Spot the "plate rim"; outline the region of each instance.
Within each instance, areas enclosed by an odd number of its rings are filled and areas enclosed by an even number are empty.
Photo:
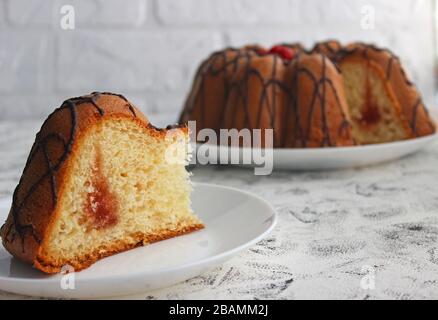
[[[379,149],[384,149],[390,147],[395,147],[403,145],[403,146],[413,144],[430,142],[438,138],[438,129],[435,133],[428,135],[403,140],[399,140],[390,142],[361,145],[344,146],[309,148],[272,148],[273,152],[280,153],[319,153],[338,152],[363,151]],[[259,150],[262,148],[243,147],[229,146],[216,145],[212,144],[208,147],[219,149],[224,147],[230,150],[233,150],[241,152],[250,152],[254,149]],[[206,143],[190,142],[196,146],[196,149],[205,144]]]
[[[206,257],[196,261],[151,272],[152,271],[143,271],[116,276],[117,281],[125,281],[143,276],[158,275],[189,269],[195,267],[201,267],[208,264],[214,264],[222,260],[233,256],[239,252],[243,251],[253,245],[265,238],[276,226],[278,222],[278,213],[271,203],[258,195],[244,190],[228,186],[221,185],[202,182],[190,182],[194,188],[198,186],[218,188],[243,194],[262,202],[271,210],[272,214],[268,219],[271,219],[270,225],[261,233],[254,238],[242,244],[231,249],[212,256]],[[0,276],[0,283],[17,283],[15,282],[26,283],[39,284],[43,283],[50,284],[59,282],[60,273],[50,275],[49,273],[46,278],[33,278],[29,279]],[[76,278],[76,281],[85,282],[88,284],[102,281],[104,279],[108,278],[108,276],[99,276],[86,279],[80,279]],[[1,197],[0,201],[9,201],[11,197]],[[30,264],[29,268],[33,268]],[[41,276],[45,276],[43,272]]]

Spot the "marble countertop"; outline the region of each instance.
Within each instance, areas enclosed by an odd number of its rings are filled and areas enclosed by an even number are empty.
[[[269,176],[254,176],[252,170],[227,167],[197,167],[193,169],[193,180],[237,187],[254,193],[271,202],[279,212],[279,222],[275,229],[267,238],[240,255],[207,273],[171,287],[127,297],[141,299],[384,299],[438,299],[438,142],[423,151],[398,161],[365,168],[323,172],[275,172]],[[10,196],[17,182],[40,122],[29,121],[25,122],[0,122],[0,197]],[[0,291],[0,299],[27,298]]]

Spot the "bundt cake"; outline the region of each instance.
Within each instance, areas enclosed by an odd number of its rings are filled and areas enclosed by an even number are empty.
[[[218,129],[274,129],[274,148],[328,147],[378,143],[407,139],[435,133],[435,125],[428,113],[415,86],[408,79],[398,58],[388,50],[356,42],[343,47],[338,41],[328,41],[316,44],[312,50],[306,50],[299,44],[284,44],[275,46],[268,50],[259,46],[248,46],[238,49],[230,48],[214,53],[200,65],[180,118],[179,122],[196,121],[196,131],[206,128]]]
[[[160,129],[153,127],[144,115],[121,95],[109,93],[93,93],[88,95],[67,100],[47,118],[36,138],[18,185],[14,191],[11,210],[1,232],[4,247],[15,257],[26,262],[47,273],[57,273],[66,265],[72,266],[76,271],[87,267],[100,258],[122,251],[203,228],[202,222],[191,212],[189,199],[191,188],[186,170],[188,133],[187,127]]]

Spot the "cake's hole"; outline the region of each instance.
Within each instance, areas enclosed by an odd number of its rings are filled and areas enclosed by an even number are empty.
[[[134,186],[137,190],[137,191],[141,191],[145,189],[143,185],[141,183],[137,182]]]
[[[156,201],[152,199],[151,198],[148,202],[148,203],[150,207],[154,207],[156,205]]]
[[[153,187],[154,186],[154,182],[152,181],[148,181],[146,185],[147,190],[148,189]]]

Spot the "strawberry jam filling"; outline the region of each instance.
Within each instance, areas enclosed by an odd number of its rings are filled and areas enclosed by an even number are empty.
[[[365,88],[364,105],[362,109],[361,114],[360,122],[362,125],[369,126],[375,124],[379,122],[381,118],[381,116],[377,102],[372,92],[371,84],[371,80],[369,76],[368,71],[369,66],[367,66],[367,71],[365,84]]]
[[[88,192],[86,198],[85,209],[87,220],[94,229],[101,229],[115,225],[118,221],[117,210],[118,212],[118,203],[117,199],[110,189],[108,181],[102,173],[102,158],[100,150],[98,148],[92,173],[91,182],[87,184]]]

